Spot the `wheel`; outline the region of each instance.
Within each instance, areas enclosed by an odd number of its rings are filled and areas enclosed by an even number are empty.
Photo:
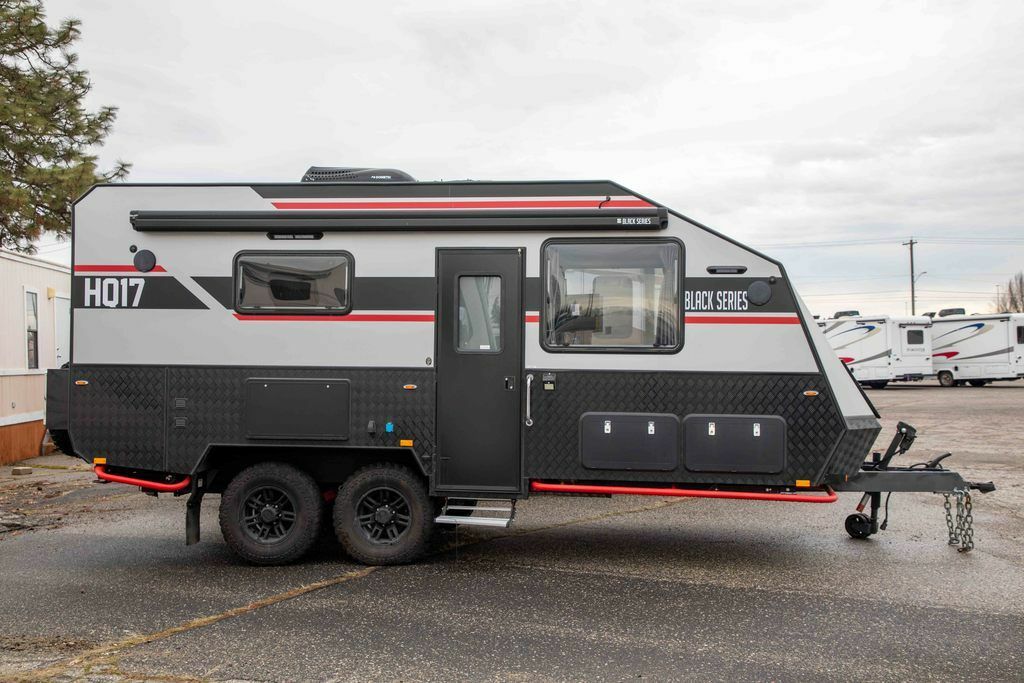
[[[848,516],[845,521],[845,528],[851,537],[859,539],[867,539],[872,533],[870,517],[863,513],[853,513]]]
[[[427,549],[433,527],[433,507],[424,482],[407,468],[390,464],[377,464],[362,469],[353,474],[341,487],[334,507],[334,528],[340,542],[348,554],[359,562],[370,565],[391,565],[408,563],[420,557]]]
[[[987,383],[986,381],[982,380],[969,380],[968,383],[973,387],[984,387]]]
[[[289,465],[271,462],[257,464],[243,470],[233,478],[222,495],[219,518],[222,534],[230,549],[245,561],[260,565],[277,565],[292,562],[303,556],[315,544],[321,524],[322,495],[315,481],[308,474]]]
[[[889,381],[883,380],[873,381],[867,383],[870,388],[875,389],[884,389],[887,385]]]
[[[447,498],[447,504],[450,505],[475,508],[477,501],[473,499],[465,499]],[[462,517],[463,516],[467,517],[472,515],[473,511],[472,509],[468,510],[449,509],[448,512],[449,515]]]
[[[942,387],[953,387],[956,383],[952,374],[950,371],[940,371],[937,376],[939,382]]]

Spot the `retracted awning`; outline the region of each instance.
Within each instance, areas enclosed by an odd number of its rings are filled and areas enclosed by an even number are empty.
[[[668,211],[662,207],[628,209],[520,210],[494,211],[469,210],[391,211],[378,210],[364,211],[172,211],[138,210],[130,211],[130,221],[137,232],[265,232],[272,234],[287,234],[319,232],[394,231],[618,231],[649,231],[666,229],[668,222]]]

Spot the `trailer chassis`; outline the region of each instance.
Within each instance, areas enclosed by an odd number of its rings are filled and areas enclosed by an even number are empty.
[[[899,421],[896,432],[885,453],[875,452],[856,474],[834,485],[835,491],[856,491],[864,494],[853,513],[845,521],[845,529],[853,538],[864,539],[886,529],[888,521],[888,500],[893,492],[931,492],[943,495],[945,514],[949,536],[948,544],[957,547],[958,552],[969,552],[974,546],[971,490],[986,493],[996,490],[993,482],[973,482],[965,480],[960,474],[943,467],[942,462],[953,454],[945,453],[930,460],[905,467],[891,467],[891,461],[898,455],[906,453],[914,443],[917,433],[915,427]],[[886,493],[885,516],[879,523],[879,512],[882,507],[882,493]],[[953,499],[957,508],[955,518],[953,512]]]

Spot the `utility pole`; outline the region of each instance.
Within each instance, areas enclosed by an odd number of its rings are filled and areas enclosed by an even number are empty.
[[[916,299],[915,284],[916,278],[914,266],[914,245],[918,242],[911,237],[908,242],[901,243],[904,246],[909,246],[910,262],[910,274],[911,296],[911,315],[916,315]]]

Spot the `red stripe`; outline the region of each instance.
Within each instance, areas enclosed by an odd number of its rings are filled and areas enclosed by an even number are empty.
[[[372,209],[489,209],[512,208],[649,208],[654,205],[642,200],[612,200],[591,199],[587,200],[506,200],[484,201],[439,201],[435,202],[413,201],[379,202],[349,201],[296,202],[288,201],[272,202],[274,207],[280,209],[345,209],[349,210]]]
[[[687,314],[684,321],[689,324],[772,324],[776,325],[799,324],[800,320],[795,316],[758,316],[748,315],[726,316],[707,316],[691,315]]]
[[[141,272],[136,269],[134,265],[74,265],[74,273],[99,272]],[[149,272],[166,272],[163,266],[157,265]]]
[[[434,317],[433,313],[423,314],[362,314],[356,313],[336,316],[328,315],[251,315],[234,313],[235,318],[242,321],[309,322],[434,322]]]
[[[832,503],[838,499],[838,495],[828,487],[822,492],[826,495],[814,495],[741,491],[730,491],[697,489],[641,487],[563,484],[531,481],[530,490],[538,492],[603,494],[642,495],[652,495],[656,496],[759,500],[813,503]]]

